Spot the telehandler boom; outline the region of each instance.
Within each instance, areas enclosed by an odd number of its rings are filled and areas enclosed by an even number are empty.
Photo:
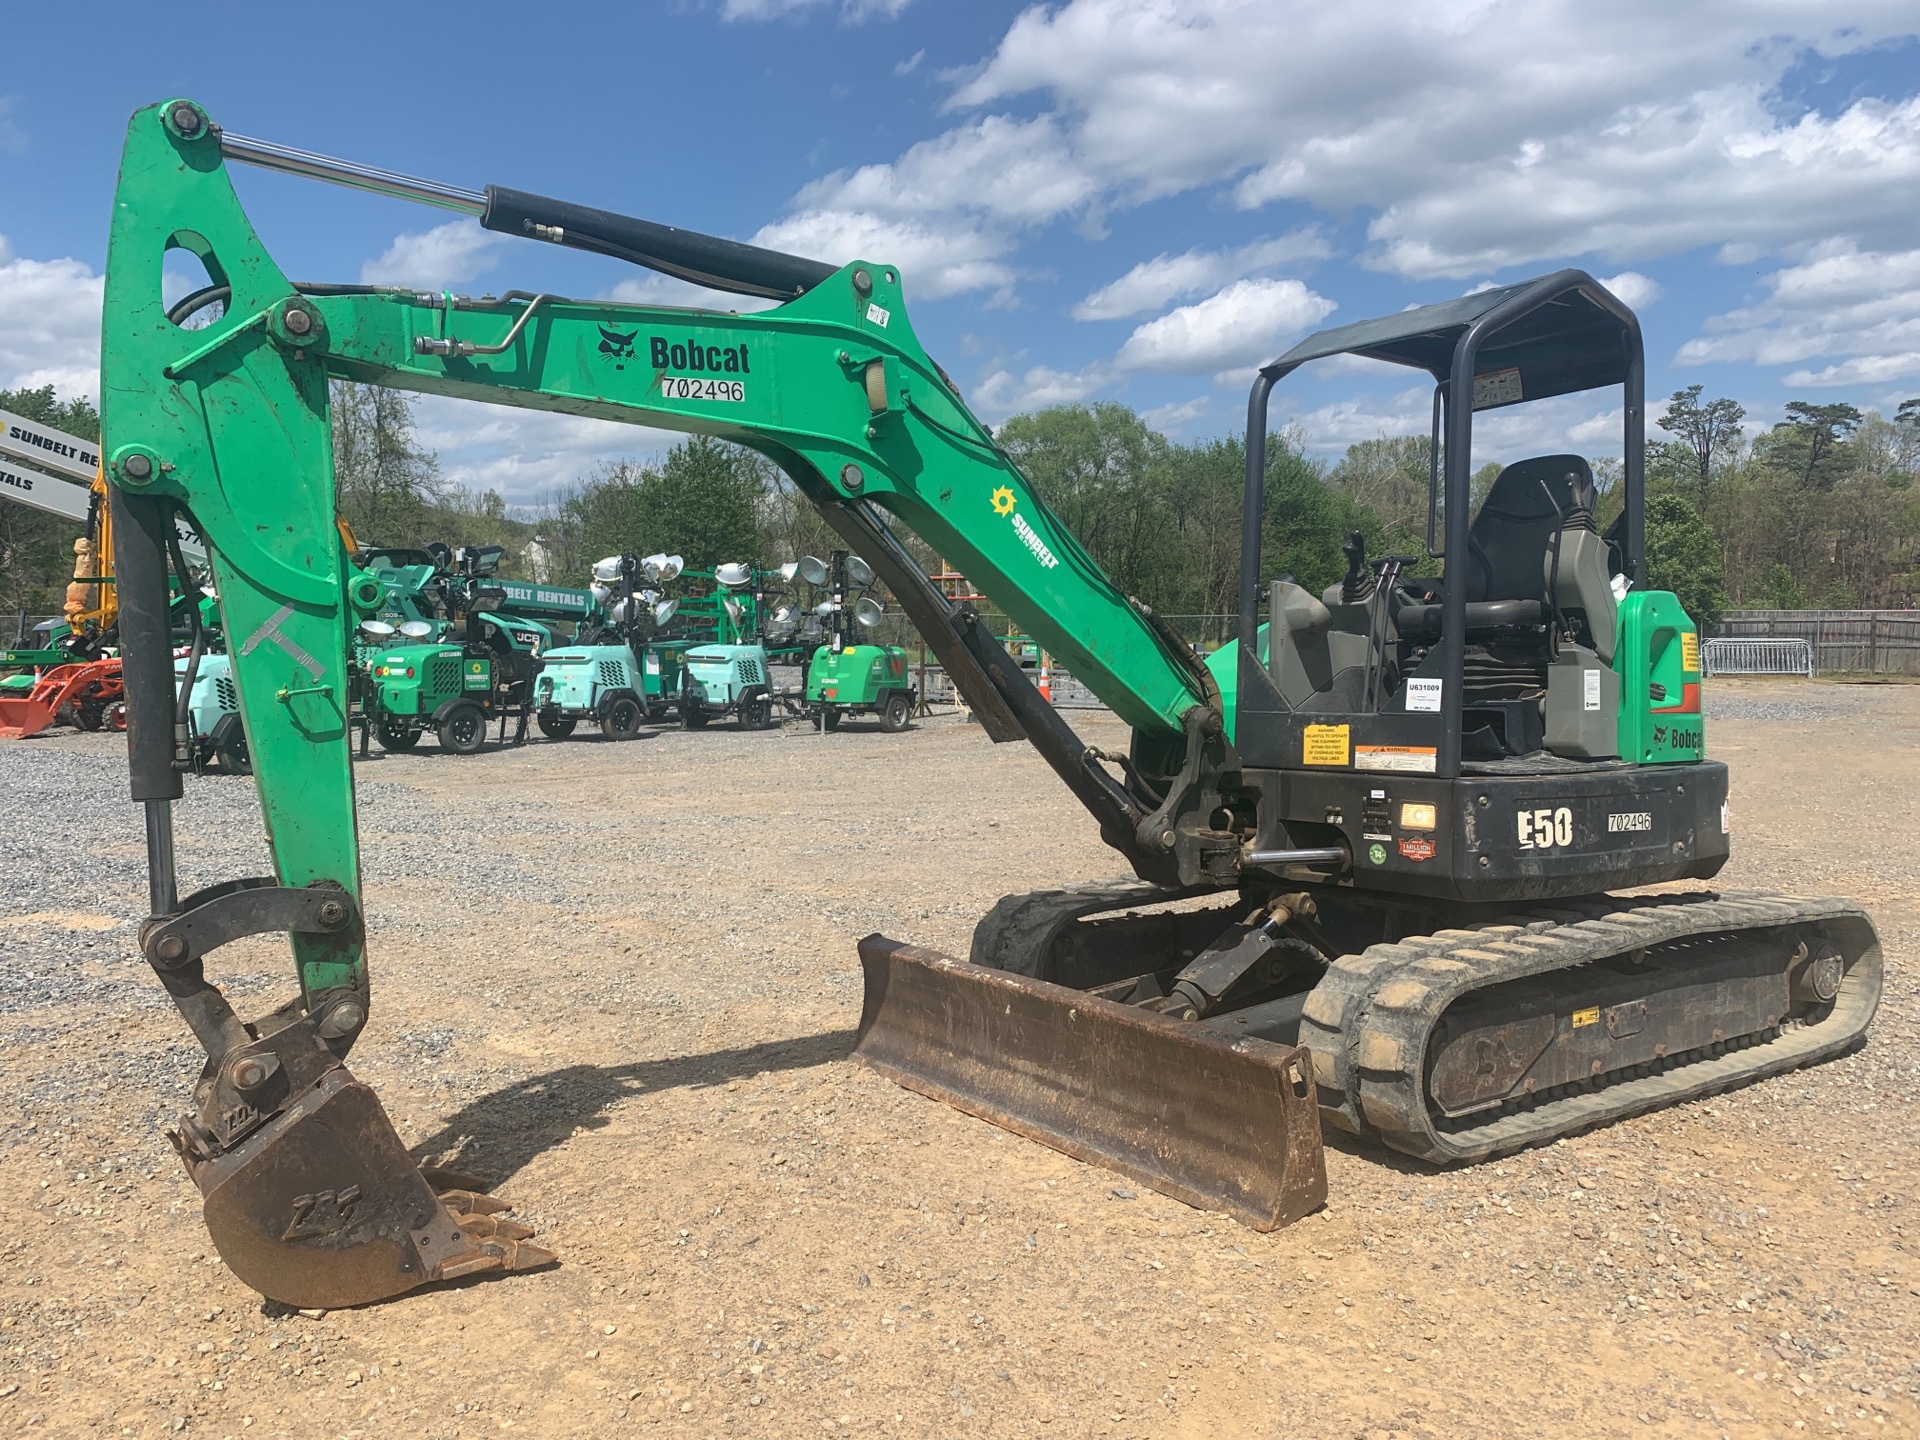
[[[209,1056],[176,1136],[222,1258],[255,1289],[300,1306],[364,1303],[438,1279],[551,1261],[476,1185],[417,1171],[377,1099],[343,1067],[370,1006],[346,720],[347,569],[334,538],[328,383],[332,377],[701,433],[749,445],[778,463],[889,586],[994,740],[1029,739],[1080,800],[1141,883],[1009,898],[980,924],[970,965],[870,936],[860,1053],[903,1083],[1266,1229],[1299,1217],[1324,1199],[1320,1118],[1430,1160],[1473,1159],[1835,1054],[1862,1034],[1879,996],[1879,947],[1865,914],[1845,902],[1703,892],[1617,899],[1608,889],[1714,875],[1728,855],[1725,767],[1703,758],[1696,633],[1671,596],[1641,589],[1641,338],[1630,310],[1577,270],[1317,336],[1260,373],[1250,404],[1237,644],[1203,664],[1157,616],[1119,591],[1054,516],[916,341],[896,268],[862,260],[838,268],[499,187],[469,192],[224,133],[190,100],[135,112],[120,171],[106,279],[103,424],[118,527],[133,797],[146,806],[152,912],[141,946]],[[1426,556],[1369,562],[1355,545],[1346,581],[1318,598],[1262,572],[1267,394],[1298,363],[1350,351],[1421,368],[1435,379],[1434,578]],[[292,284],[257,239],[228,181],[239,160],[467,212],[491,229],[604,254],[782,305],[747,315],[510,293],[476,299],[383,287]],[[173,880],[165,536],[176,509],[207,539],[277,873],[179,897]],[[1577,455],[1510,464],[1476,516],[1466,502],[1474,411],[1601,386],[1624,389],[1627,509],[1610,545],[1594,532],[1592,474]],[[1096,753],[1074,734],[967,609],[948,603],[895,539],[885,511],[945,555],[1134,729],[1129,755]],[[243,1023],[205,976],[202,961],[228,939],[272,931],[290,935],[301,994],[267,1017]],[[168,249],[188,248],[207,268],[219,319],[184,331],[159,299]]]

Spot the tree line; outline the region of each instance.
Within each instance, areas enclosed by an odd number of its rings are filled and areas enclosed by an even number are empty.
[[[1743,407],[1694,385],[1672,394],[1647,447],[1649,579],[1707,622],[1728,608],[1907,608],[1920,592],[1920,397],[1901,404],[1891,417],[1843,403],[1789,402],[1780,424],[1750,431]],[[833,549],[838,539],[787,476],[757,452],[707,437],[688,437],[657,462],[626,460],[603,465],[546,500],[531,517],[512,513],[499,493],[453,487],[414,434],[410,396],[394,389],[335,382],[332,405],[338,509],[363,544],[504,544],[507,574],[529,574],[527,543],[538,536],[552,582],[580,584],[595,558],[624,551],[680,553],[694,569],[747,558],[771,563]],[[995,438],[1120,588],[1167,616],[1223,616],[1234,610],[1245,455],[1242,436],[1172,441],[1123,404],[1109,402],[1053,408],[1007,420]],[[1312,457],[1298,432],[1269,437],[1263,540],[1266,568],[1318,591],[1344,572],[1341,541],[1358,530],[1371,554],[1425,555],[1430,444],[1425,436],[1382,437],[1353,444],[1334,462]],[[0,604],[13,613],[55,614],[72,568],[72,523],[10,505],[0,507]],[[0,407],[92,440],[99,420],[91,404],[43,389],[0,391]],[[1603,527],[1621,507],[1618,457],[1593,457]],[[1476,501],[1500,468],[1489,464],[1473,476]],[[928,569],[945,558],[903,535]]]

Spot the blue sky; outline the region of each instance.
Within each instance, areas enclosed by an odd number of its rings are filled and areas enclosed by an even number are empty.
[[[1890,407],[1920,391],[1920,8],[1910,0],[1671,0],[1286,3],[1278,0],[1076,0],[1052,6],[918,0],[720,0],[624,4],[201,5],[193,9],[76,3],[10,16],[0,101],[0,383],[96,389],[99,276],[118,148],[131,109],[174,94],[198,98],[227,129],[463,185],[506,184],[840,262],[856,253],[902,267],[918,332],[989,421],[1052,402],[1117,398],[1181,439],[1235,429],[1250,369],[1312,330],[1575,264],[1609,280],[1643,314],[1654,398],[1696,381],[1767,422],[1793,397]],[[615,263],[494,236],[439,212],[241,169],[241,197],[282,265],[298,279],[382,281],[698,303],[697,291]],[[530,505],[605,459],[661,449],[656,432],[432,399],[418,414],[450,477]],[[1425,389],[1404,373],[1350,363],[1302,373],[1275,400],[1317,451],[1424,427]],[[1597,395],[1508,411],[1483,426],[1489,452],[1562,448],[1617,455],[1618,415]]]

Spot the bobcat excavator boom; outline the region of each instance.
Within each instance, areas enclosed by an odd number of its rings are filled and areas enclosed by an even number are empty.
[[[176,1136],[220,1254],[255,1289],[302,1306],[365,1302],[449,1277],[550,1261],[470,1179],[418,1172],[375,1097],[343,1065],[370,1012],[349,749],[345,641],[353,578],[335,542],[328,381],[339,378],[725,437],[777,462],[889,585],[995,740],[1029,739],[1082,803],[1141,883],[1005,900],[977,931],[970,965],[870,936],[860,1053],[907,1085],[1266,1228],[1298,1217],[1325,1196],[1317,1111],[1415,1153],[1468,1156],[1661,1102],[1658,1085],[1572,1108],[1520,1111],[1546,1078],[1604,1077],[1713,1044],[1717,1085],[1828,1053],[1858,1036],[1878,989],[1878,950],[1864,917],[1837,902],[1675,902],[1654,918],[1598,894],[1606,885],[1711,875],[1721,862],[1725,772],[1692,750],[1588,765],[1555,757],[1473,773],[1461,735],[1539,741],[1532,663],[1571,663],[1575,711],[1550,706],[1549,723],[1603,748],[1613,732],[1579,718],[1578,697],[1606,684],[1591,647],[1613,638],[1576,474],[1549,466],[1509,485],[1537,600],[1446,588],[1354,564],[1349,596],[1314,597],[1278,584],[1258,625],[1265,390],[1250,438],[1240,647],[1206,666],[1150,612],[1120,592],[1051,513],[917,342],[894,267],[860,260],[839,268],[511,190],[465,191],[223,133],[191,100],[133,114],[116,194],[103,331],[104,452],[114,492],[133,795],[146,809],[152,914],[141,947],[209,1057]],[[235,160],[465,211],[491,229],[604,254],[782,305],[748,315],[511,293],[474,299],[387,287],[293,284],[259,242],[230,185]],[[168,526],[181,511],[207,540],[276,873],[178,896],[172,862],[171,678],[164,630]],[[950,559],[1134,728],[1128,756],[1103,755],[1078,739],[970,614],[945,600],[890,531],[889,513]],[[1493,320],[1561,300],[1615,358],[1597,370],[1515,349],[1516,381],[1617,379],[1627,350],[1618,302],[1584,276],[1486,302],[1467,319],[1478,346]],[[289,935],[301,993],[270,1015],[243,1022],[205,975],[204,961],[227,940],[275,931]],[[1624,684],[1698,708],[1677,605],[1623,620]],[[1469,549],[1455,489],[1477,375],[1470,348],[1446,414],[1448,553]],[[1649,825],[1623,864],[1583,828],[1624,796]],[[1553,841],[1579,807],[1577,855],[1495,856],[1500,824]],[[170,247],[197,254],[212,283],[168,311],[160,277]],[[1771,1045],[1793,1026],[1798,1040],[1756,1066],[1720,1051]],[[1520,901],[1480,960],[1464,924],[1491,923]],[[1511,674],[1483,655],[1475,627],[1499,629]],[[1597,1031],[1580,1019],[1591,1002],[1620,1013]],[[180,323],[217,299],[222,314],[198,330]],[[1465,709],[1464,684],[1509,697]],[[1364,749],[1401,767],[1383,774],[1356,763]],[[1213,893],[1225,906],[1165,909]]]

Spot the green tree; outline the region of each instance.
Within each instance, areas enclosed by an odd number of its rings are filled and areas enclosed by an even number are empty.
[[[74,567],[73,543],[84,529],[75,522],[12,503],[0,503],[0,615],[6,615],[5,636],[11,641],[15,617],[59,614]],[[99,416],[92,403],[83,397],[60,398],[51,385],[30,389],[0,390],[0,409],[96,443],[99,438]]]
[[[1429,496],[1431,440],[1425,434],[1363,440],[1350,446],[1328,476],[1328,483],[1354,503],[1379,518],[1385,550],[1394,553],[1423,553],[1425,545]]]
[[[1805,608],[1807,603],[1806,595],[1797,583],[1789,567],[1784,564],[1776,564],[1770,569],[1760,594],[1761,603],[1766,609],[1796,609]]]
[[[413,431],[411,394],[387,387],[334,381],[331,396],[337,509],[362,544],[409,545],[440,537],[430,534],[433,508],[449,495],[440,477],[436,454],[419,444]]]
[[[1691,503],[1680,495],[1668,493],[1649,496],[1645,516],[1648,581],[1650,588],[1672,591],[1689,614],[1703,627],[1712,623],[1727,606],[1724,563],[1718,538]]]
[[[1863,418],[1860,410],[1848,403],[1817,405],[1801,401],[1789,401],[1784,408],[1790,418],[1774,426],[1776,462],[1797,472],[1802,489],[1830,491],[1845,467],[1845,445]]]
[[[1009,419],[995,438],[1059,518],[1123,590],[1163,609],[1164,602],[1155,598],[1178,589],[1172,571],[1178,566],[1162,535],[1168,442],[1123,404],[1104,402],[1091,406],[1061,406]]]
[[[626,552],[681,554],[690,568],[711,569],[721,563],[754,559],[758,553],[757,511],[767,484],[768,464],[753,452],[710,437],[694,436],[674,447],[659,467],[623,461],[606,467],[562,500],[559,508],[578,549],[568,560],[582,568],[601,556]]]
[[[1692,454],[1702,511],[1706,510],[1715,464],[1737,451],[1743,434],[1744,409],[1732,399],[1721,397],[1702,403],[1703,385],[1695,384],[1673,393],[1658,425],[1674,435]]]

